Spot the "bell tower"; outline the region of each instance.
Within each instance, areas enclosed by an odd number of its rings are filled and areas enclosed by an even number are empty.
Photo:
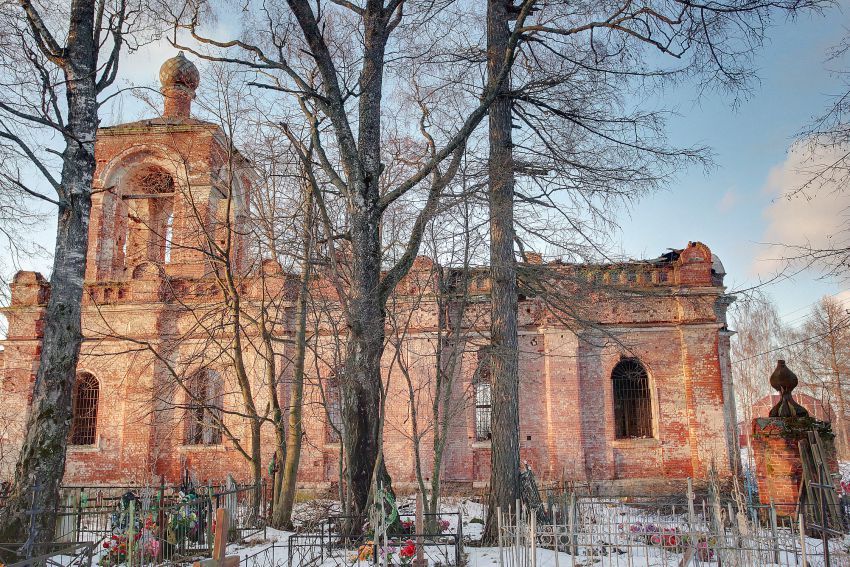
[[[164,107],[162,116],[99,129],[95,151],[97,160],[86,281],[122,282],[144,279],[187,276],[197,278],[209,273],[208,255],[204,252],[222,241],[222,227],[227,219],[237,229],[230,232],[237,241],[232,247],[239,261],[245,261],[246,243],[237,225],[244,221],[253,175],[249,164],[232,146],[219,125],[192,117],[192,103],[202,82],[200,70],[181,52],[164,62],[159,71]]]

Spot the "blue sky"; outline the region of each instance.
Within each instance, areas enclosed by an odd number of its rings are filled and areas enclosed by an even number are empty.
[[[660,100],[659,107],[675,109],[679,115],[669,120],[670,141],[681,146],[707,145],[714,151],[716,168],[706,172],[699,165],[683,172],[663,191],[647,197],[621,216],[621,249],[630,257],[652,258],[671,247],[683,247],[690,239],[704,242],[723,260],[728,274],[727,283],[731,290],[746,288],[770,277],[777,265],[765,259],[777,254],[759,243],[781,239],[818,241],[841,221],[835,196],[828,195],[815,202],[787,203],[777,197],[793,179],[794,164],[788,153],[795,133],[828,104],[830,96],[841,91],[840,80],[829,71],[825,55],[850,27],[850,8],[830,11],[826,16],[806,16],[790,22],[778,22],[769,34],[768,42],[758,53],[754,61],[760,80],[754,84],[752,94],[733,108],[731,98],[713,94],[699,98],[694,90],[685,86],[670,91]],[[838,294],[850,308],[850,282],[823,281],[816,272],[804,272],[791,279],[768,285],[763,289],[777,301],[780,313],[794,324],[804,315],[808,306],[825,294]],[[146,46],[141,52],[125,60],[121,71],[123,87],[129,84],[155,86],[158,66],[175,51],[165,43]],[[103,120],[105,124],[131,120],[150,113],[129,97],[110,108]],[[52,219],[31,236],[51,250],[55,231]],[[21,267],[49,273],[50,263],[47,258],[28,258]],[[844,194],[842,203],[850,207],[850,196]]]
[[[670,138],[677,145],[709,145],[715,156],[715,168],[706,173],[699,165],[681,173],[668,189],[645,198],[622,218],[622,251],[633,257],[654,257],[668,247],[682,247],[690,240],[702,240],[723,260],[730,289],[742,289],[755,284],[775,272],[776,264],[766,259],[777,257],[777,251],[761,245],[782,236],[798,240],[818,241],[826,228],[839,222],[838,196],[822,195],[813,203],[801,202],[787,203],[776,197],[793,180],[793,157],[789,159],[789,150],[795,134],[841,90],[840,80],[829,71],[838,65],[826,62],[826,53],[850,27],[850,9],[830,11],[826,16],[807,16],[791,22],[782,22],[770,31],[769,40],[754,61],[760,78],[750,97],[733,108],[730,99],[710,94],[698,100],[693,89],[679,88],[665,97],[680,113],[670,121]],[[850,293],[840,294],[849,284],[819,279],[819,274],[808,270],[791,279],[765,286],[763,290],[776,300],[780,313],[793,323],[806,311],[802,309],[824,295],[838,293],[850,308]]]

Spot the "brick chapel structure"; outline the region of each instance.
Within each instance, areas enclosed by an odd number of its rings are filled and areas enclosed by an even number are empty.
[[[275,262],[256,260],[244,222],[256,180],[248,163],[232,147],[219,126],[190,117],[190,108],[201,76],[182,54],[164,63],[160,75],[166,105],[163,117],[101,128],[96,143],[97,168],[91,218],[83,316],[84,331],[65,479],[67,485],[124,485],[164,479],[175,483],[187,469],[203,480],[220,481],[229,473],[241,480],[250,480],[250,466],[212,417],[220,417],[231,436],[246,444],[249,431],[227,357],[211,357],[208,347],[197,348],[192,329],[200,327],[196,310],[217,302],[217,284],[204,247],[226,242],[219,225],[229,215],[235,225],[229,256],[246,275],[240,283],[247,299],[257,299],[273,287],[281,298],[277,327],[282,391],[286,388],[292,344],[296,276],[285,273]],[[738,457],[726,311],[731,299],[725,294],[723,266],[704,243],[692,242],[652,260],[590,266],[544,262],[535,254],[523,268],[573,279],[567,287],[575,307],[562,311],[535,294],[520,296],[521,453],[540,479],[606,480],[614,485],[646,492],[652,484],[670,485],[689,477],[704,478],[712,463],[722,475],[728,475]],[[468,321],[451,388],[456,403],[442,465],[443,482],[464,486],[483,485],[489,479],[489,385],[481,361],[488,323],[486,270],[468,284]],[[40,273],[21,271],[11,285],[11,304],[2,310],[9,322],[0,365],[0,391],[8,425],[0,429],[0,480],[11,478],[39,357],[42,320],[51,286]],[[304,487],[328,488],[339,479],[338,396],[331,362],[309,354],[300,478]],[[408,369],[417,389],[428,393],[435,369],[434,341],[440,321],[432,261],[421,256],[395,294],[415,297],[416,316],[403,341],[407,353],[420,353]],[[386,374],[391,377],[384,442],[387,465],[398,488],[415,480],[408,386],[387,347]],[[260,409],[269,407],[259,355],[245,353]],[[274,447],[273,427],[266,423],[262,433],[263,468],[268,467]],[[321,327],[327,341],[340,336],[341,316],[329,322]],[[188,397],[191,390],[212,402],[202,408]],[[175,372],[185,372],[187,387],[174,388]],[[423,466],[430,468],[430,441],[423,444]],[[426,415],[429,402],[423,397],[419,413]],[[458,307],[449,301],[447,313]]]

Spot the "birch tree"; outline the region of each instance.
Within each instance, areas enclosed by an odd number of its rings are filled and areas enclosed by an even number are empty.
[[[11,158],[2,172],[5,188],[11,187],[35,199],[50,203],[57,208],[57,231],[51,279],[51,295],[46,309],[44,334],[25,440],[17,463],[15,487],[0,520],[0,541],[27,542],[26,553],[32,553],[33,546],[53,540],[53,513],[59,501],[59,484],[63,476],[72,397],[81,338],[80,311],[86,262],[92,182],[95,167],[94,144],[99,121],[98,111],[104,100],[103,95],[116,79],[120,58],[142,17],[139,6],[127,0],[72,0],[70,4],[23,1],[0,8],[5,38],[0,57],[4,86],[0,107],[0,138]],[[35,132],[58,139],[58,147],[42,152]],[[24,167],[39,174],[43,181],[33,183],[21,173]],[[29,512],[36,514],[30,526]]]

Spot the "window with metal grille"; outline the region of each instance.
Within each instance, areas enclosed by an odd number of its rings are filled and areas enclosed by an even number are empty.
[[[477,382],[475,386],[475,426],[476,440],[480,441],[489,440],[491,437],[491,416],[492,412],[491,399],[491,384],[488,382]]]
[[[330,376],[325,381],[324,390],[325,406],[327,417],[327,421],[325,431],[325,443],[339,443],[343,426],[341,404],[341,396],[339,380],[337,376]]]
[[[490,373],[490,360],[485,349],[481,348],[477,353],[478,361],[478,365],[473,383],[475,403],[475,435],[477,441],[483,441],[491,439],[491,427],[492,403]]]
[[[623,358],[613,369],[612,376],[614,399],[614,411],[616,434],[616,438],[620,439],[635,438],[648,438],[653,436],[652,425],[652,412],[648,376],[644,366],[635,358]]]
[[[221,443],[221,435],[220,422],[222,415],[222,385],[220,377],[215,371],[204,370],[195,374],[189,379],[187,396],[186,413],[186,445],[215,445]]]
[[[97,379],[89,373],[82,373],[77,378],[72,403],[71,445],[94,445],[96,441],[98,404],[99,398],[99,385]]]

